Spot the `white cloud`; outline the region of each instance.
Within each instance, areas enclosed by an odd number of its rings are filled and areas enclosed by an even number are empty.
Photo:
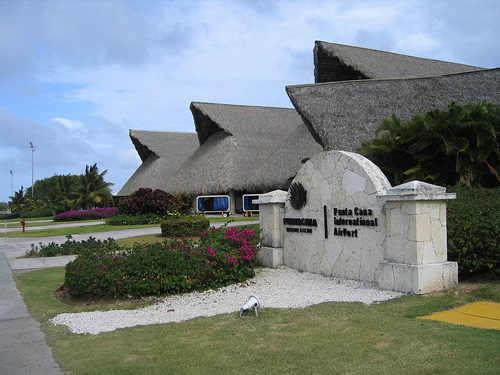
[[[80,121],[63,118],[60,118],[56,117],[51,119],[51,121],[57,123],[61,125],[65,128],[71,131],[80,131],[84,129],[84,124]]]

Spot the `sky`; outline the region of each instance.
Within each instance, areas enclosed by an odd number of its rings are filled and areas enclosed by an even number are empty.
[[[161,1],[65,0],[0,0],[0,181],[0,202],[7,202],[13,193],[37,180],[59,174],[82,174],[87,166],[96,163],[100,171],[107,170],[106,181],[114,183],[113,190],[117,192],[141,163],[129,136],[129,129],[184,132],[195,132],[189,105],[192,101],[261,106],[292,107],[284,86],[314,82],[313,50],[315,40],[337,43],[490,68],[500,67],[500,0],[166,0]]]

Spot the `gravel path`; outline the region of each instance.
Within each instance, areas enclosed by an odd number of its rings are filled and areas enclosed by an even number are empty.
[[[179,322],[202,316],[210,317],[220,314],[238,312],[250,295],[257,295],[263,308],[301,308],[325,302],[361,302],[367,304],[399,297],[404,294],[396,292],[381,290],[376,286],[372,284],[299,272],[286,267],[275,269],[265,268],[257,269],[255,277],[243,283],[204,292],[197,292],[169,297],[154,305],[134,310],[118,310],[59,314],[50,321],[55,325],[66,325],[72,333],[85,334],[96,334],[133,326]]]

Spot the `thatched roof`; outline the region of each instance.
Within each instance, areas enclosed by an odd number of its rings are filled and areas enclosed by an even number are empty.
[[[383,119],[394,114],[406,121],[418,111],[427,111],[434,108],[446,109],[448,103],[454,101],[463,104],[485,100],[500,104],[500,68],[424,78],[344,81],[332,83],[292,86],[287,87],[287,92],[297,110],[301,115],[316,141],[322,145],[325,150],[338,150],[353,151],[360,146],[362,142],[373,138],[375,130]]]
[[[260,192],[286,186],[288,178],[294,175],[298,170],[302,159],[313,155],[322,149],[313,140],[299,115],[294,109],[205,103],[192,103],[191,106],[196,128],[201,145],[179,169],[169,182],[169,192],[191,194],[195,195],[224,193],[232,190],[239,191]]]
[[[320,41],[316,41],[314,51],[315,75],[315,83],[321,83],[348,80],[425,77],[481,70],[482,68],[466,65],[387,52]]]
[[[196,133],[187,133],[129,130],[130,137],[142,161],[142,163],[136,171],[117,194],[119,196],[124,196],[129,195],[139,188],[148,188],[165,190],[168,179],[175,173],[180,166],[199,146]]]

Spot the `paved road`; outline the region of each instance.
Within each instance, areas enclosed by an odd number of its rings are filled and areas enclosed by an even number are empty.
[[[70,256],[46,258],[21,258],[30,248],[30,244],[62,243],[67,240],[66,236],[56,236],[41,238],[0,238],[0,375],[62,375],[63,372],[55,360],[37,321],[29,313],[18,290],[12,277],[12,271],[28,270],[48,267],[63,266],[75,256]],[[117,239],[150,234],[160,233],[160,227],[145,228],[96,233],[72,235],[74,239],[78,241],[87,239],[91,236],[97,239],[103,239],[112,238]],[[229,223],[229,226],[255,224],[255,221]],[[219,227],[223,223],[214,223],[213,225]]]

